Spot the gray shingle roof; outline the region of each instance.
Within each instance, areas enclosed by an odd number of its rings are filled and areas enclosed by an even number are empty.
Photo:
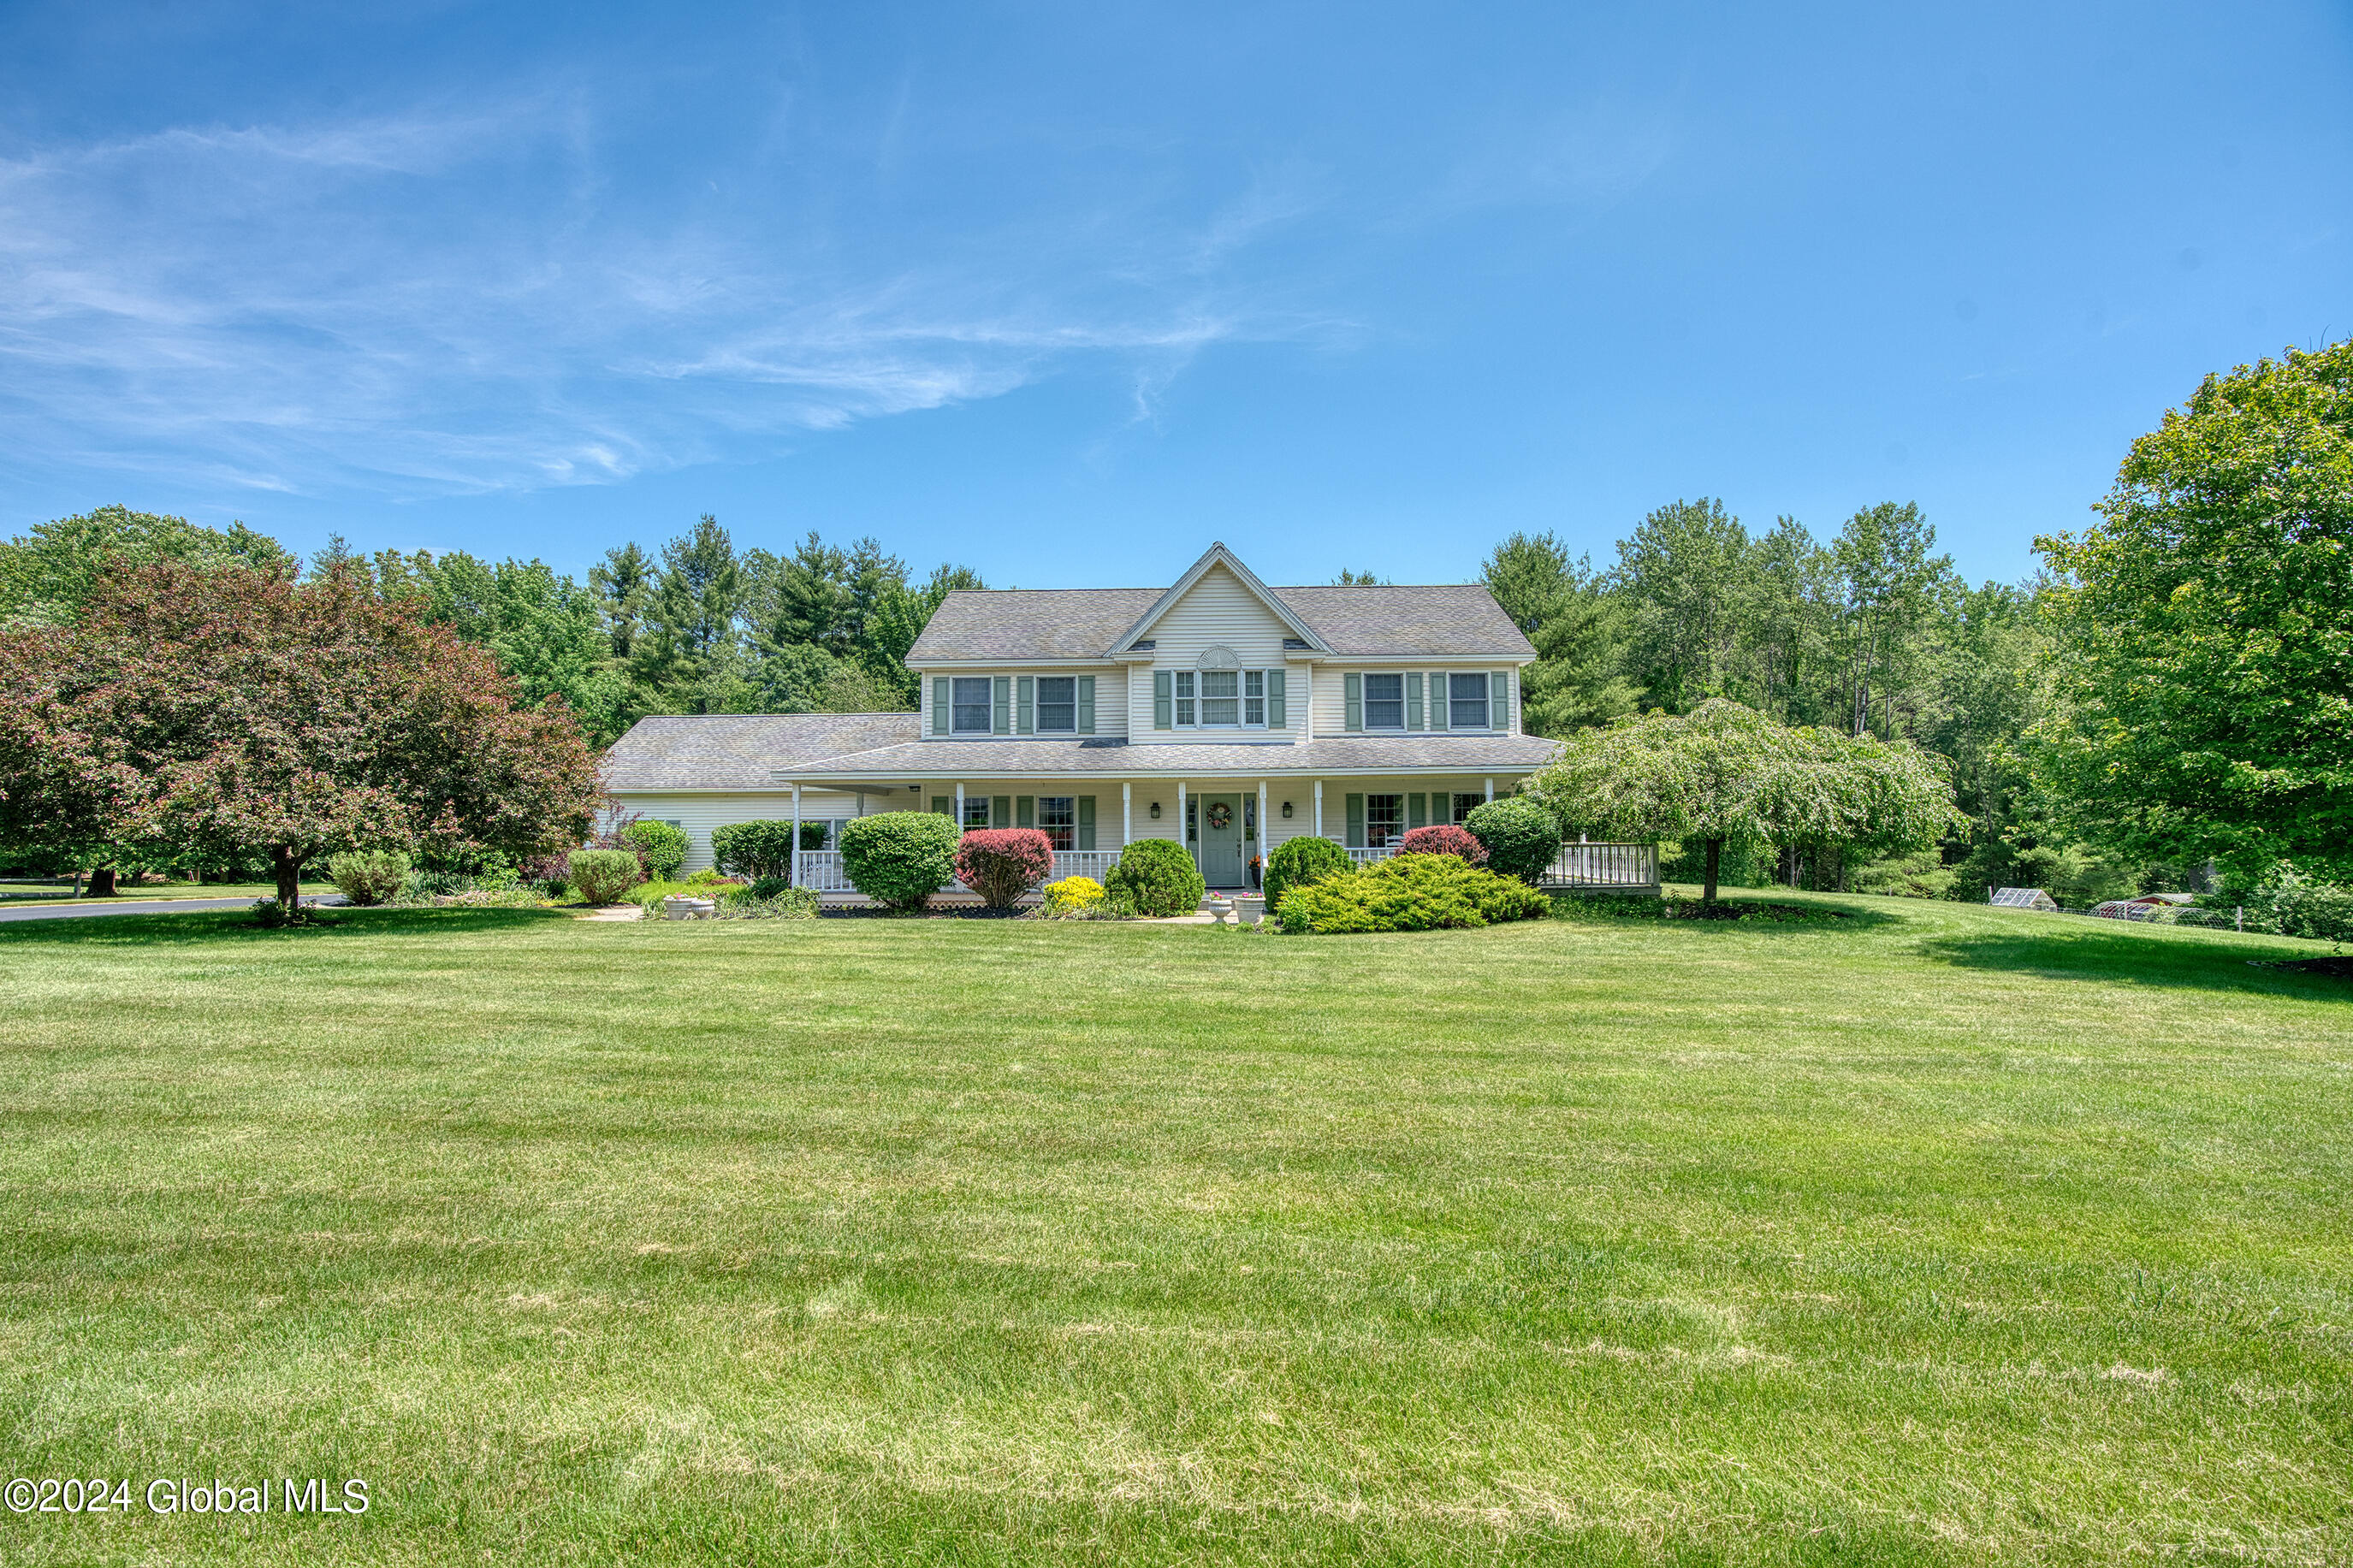
[[[649,716],[640,720],[605,753],[604,778],[608,791],[647,791],[762,789],[772,787],[773,770],[913,740],[919,731],[916,713],[777,715]]]
[[[1534,649],[1482,584],[1430,585],[1300,586],[1271,589],[1337,654],[1377,658],[1467,656],[1534,657]],[[962,590],[948,595],[909,654],[909,661],[1000,658],[1098,658],[1161,597],[1163,589]]]

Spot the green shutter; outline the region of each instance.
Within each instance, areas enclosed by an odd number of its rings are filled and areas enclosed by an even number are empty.
[[[1344,729],[1349,732],[1361,731],[1364,727],[1364,715],[1361,674],[1352,672],[1344,676]],[[1361,805],[1361,797],[1350,797],[1358,800]]]
[[[1002,828],[1012,825],[1012,810],[1011,796],[997,796],[992,799],[989,824],[991,827]]]
[[[1268,724],[1271,729],[1287,729],[1286,671],[1273,668],[1266,673],[1267,710]]]
[[[1447,731],[1450,726],[1449,694],[1445,672],[1431,672],[1430,679],[1430,729],[1434,731]]]
[[[1037,826],[1035,805],[1035,797],[1024,795],[1016,797],[1014,808],[1014,826],[1022,828],[1033,828]]]
[[[1096,823],[1095,796],[1077,796],[1076,813],[1075,847],[1080,850],[1093,850],[1096,847]]]
[[[1508,671],[1499,670],[1491,673],[1491,700],[1490,727],[1499,731],[1508,731],[1515,728],[1510,721],[1510,675]]]
[[[1011,678],[999,676],[993,679],[992,732],[1000,735],[1009,733],[1011,721]]]
[[[1027,735],[1034,732],[1035,677],[1020,676],[1017,679],[1016,717],[1016,732]]]
[[[1409,731],[1420,731],[1423,727],[1423,677],[1419,671],[1406,674],[1404,680],[1406,698],[1406,728]]]
[[[1350,847],[1366,847],[1366,824],[1364,794],[1352,794],[1345,795],[1346,845]]]
[[[935,734],[948,734],[951,714],[951,685],[948,678],[934,678],[933,684],[932,731]]]
[[[933,814],[954,817],[954,801],[952,796],[931,796],[931,809]]]
[[[1091,675],[1082,675],[1076,678],[1076,728],[1079,734],[1093,734],[1095,726],[1094,708],[1095,693],[1095,678]]]
[[[1429,825],[1429,818],[1426,813],[1426,795],[1420,793],[1410,793],[1406,797],[1409,829],[1417,829]]]
[[[1170,671],[1155,671],[1154,675],[1154,729],[1158,730],[1173,729],[1172,675]]]

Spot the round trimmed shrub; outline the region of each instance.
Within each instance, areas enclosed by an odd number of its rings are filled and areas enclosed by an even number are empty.
[[[1205,880],[1182,845],[1167,839],[1145,839],[1130,842],[1105,879],[1106,894],[1124,894],[1140,915],[1160,917],[1189,913],[1198,908],[1206,891]]]
[[[1054,859],[1050,837],[1037,828],[973,829],[963,834],[954,859],[957,879],[978,896],[987,908],[1008,908],[1050,875]]]
[[[573,852],[567,861],[568,881],[585,902],[599,905],[617,903],[644,879],[639,856],[628,850],[590,849]]]
[[[622,836],[641,852],[649,879],[659,880],[671,879],[682,865],[691,847],[688,836],[681,829],[659,821],[642,820],[630,824]]]
[[[1562,840],[1560,826],[1550,810],[1534,799],[1523,795],[1507,797],[1482,804],[1469,813],[1463,825],[1485,848],[1487,868],[1534,887],[1558,855]]]
[[[789,877],[792,858],[792,825],[789,820],[754,820],[723,826],[712,830],[712,842],[715,865],[723,872],[757,880]]]
[[[845,824],[840,839],[844,869],[853,887],[869,898],[891,908],[919,909],[954,876],[959,834],[956,824],[943,815],[915,812],[891,812],[854,819]]]
[[[1316,837],[1295,837],[1279,845],[1268,858],[1263,878],[1263,889],[1267,912],[1276,912],[1285,889],[1318,880],[1326,876],[1347,870],[1352,863],[1344,846],[1330,838]]]
[[[1472,866],[1483,865],[1488,859],[1488,850],[1466,827],[1444,823],[1414,829],[1404,835],[1399,846],[1400,853],[1454,855]]]
[[[333,856],[329,864],[330,876],[349,904],[359,906],[382,905],[398,895],[409,877],[411,863],[408,855],[396,851],[352,851]]]

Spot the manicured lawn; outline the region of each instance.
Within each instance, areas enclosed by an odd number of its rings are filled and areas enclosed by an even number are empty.
[[[1862,899],[1857,921],[1773,927],[1564,922],[1424,936],[1282,939],[1202,928],[945,921],[600,925],[531,910],[361,912],[324,933],[265,933],[209,914],[0,926],[0,1394],[10,1476],[364,1477],[375,1504],[361,1519],[0,1516],[7,1563],[1221,1562],[2342,1562],[2353,1556],[2353,984],[2248,966],[2311,944]]]
[[[123,883],[112,900],[126,901],[187,899],[257,898],[276,896],[275,884],[244,883],[201,883],[174,881],[153,884]],[[0,882],[0,904],[29,902],[56,903],[76,902],[71,883]],[[304,895],[334,890],[332,882],[306,879],[301,885]],[[86,903],[95,901],[86,894],[79,901]]]

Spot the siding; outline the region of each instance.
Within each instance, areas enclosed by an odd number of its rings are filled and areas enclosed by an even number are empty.
[[[1121,736],[1128,733],[1130,706],[1127,668],[1114,664],[1042,668],[1037,666],[988,668],[964,667],[950,668],[915,668],[920,685],[919,710],[919,739],[938,739],[932,730],[933,684],[934,678],[1006,677],[1013,679],[1024,675],[1092,675],[1096,682],[1094,736]],[[1148,728],[1150,717],[1147,679],[1145,721]],[[958,738],[977,739],[968,734]]]
[[[1302,705],[1297,691],[1303,673],[1301,667],[1286,665],[1282,644],[1292,631],[1230,571],[1219,564],[1211,568],[1164,615],[1152,629],[1155,658],[1150,669],[1136,668],[1129,689],[1128,733],[1137,743],[1199,740],[1203,735],[1299,736],[1303,733]],[[1288,727],[1282,731],[1155,731],[1153,727],[1154,672],[1195,669],[1198,657],[1212,646],[1230,648],[1244,668],[1288,669],[1286,694]]]
[[[1314,721],[1316,733],[1328,736],[1346,734],[1345,678],[1348,673],[1367,673],[1366,668],[1329,665],[1318,668],[1314,696]],[[1489,668],[1509,668],[1509,698],[1502,732],[1519,734],[1520,669],[1497,664]],[[1426,668],[1390,664],[1368,668],[1377,673],[1419,671],[1425,677],[1425,730],[1428,726],[1428,677],[1432,671]],[[1465,666],[1441,667],[1440,673],[1472,673]]]
[[[620,811],[651,819],[677,822],[689,837],[689,852],[681,871],[689,873],[712,866],[710,833],[713,828],[733,823],[758,820],[790,820],[793,815],[792,795],[786,792],[733,792],[616,795],[614,799]],[[803,820],[860,816],[855,794],[803,790]],[[882,795],[870,793],[865,799],[867,815],[889,808]],[[891,803],[914,798],[902,793]]]

